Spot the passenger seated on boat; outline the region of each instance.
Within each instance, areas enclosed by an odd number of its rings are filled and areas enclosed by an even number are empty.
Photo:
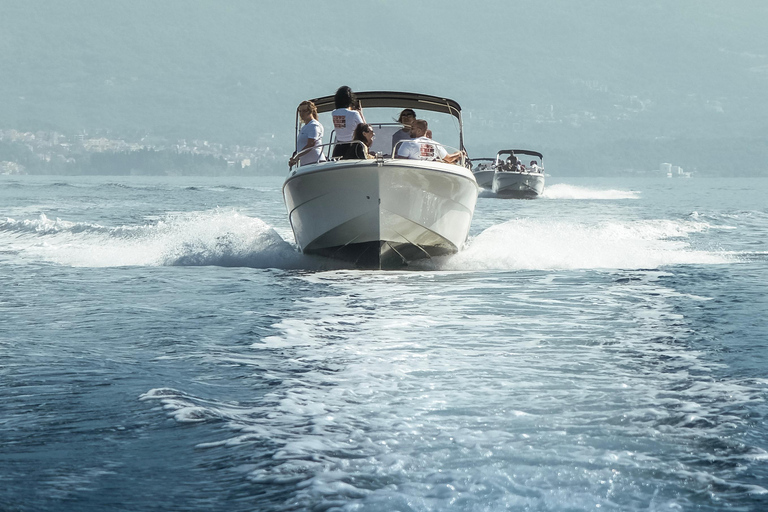
[[[530,168],[531,172],[541,172],[541,169],[537,164],[536,160],[531,160],[530,164]]]
[[[375,134],[372,126],[366,123],[363,123],[356,126],[352,142],[348,147],[341,159],[371,159],[375,158],[374,156],[369,154],[369,149],[373,141]]]
[[[441,160],[448,163],[454,163],[462,157],[461,151],[449,154],[442,145],[427,137],[428,125],[426,120],[416,119],[411,127],[411,140],[407,140],[401,143],[397,150],[396,158],[427,160]]]

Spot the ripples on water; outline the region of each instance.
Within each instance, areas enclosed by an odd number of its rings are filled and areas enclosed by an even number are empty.
[[[200,446],[208,450],[246,450],[253,445],[265,447],[271,455],[240,468],[254,484],[287,487],[290,507],[359,503],[367,510],[441,510],[451,505],[463,510],[516,508],[582,510],[601,506],[617,510],[670,509],[715,506],[717,500],[763,496],[767,491],[744,471],[766,459],[766,451],[738,440],[750,428],[750,410],[763,409],[762,381],[723,378],[708,353],[696,348],[690,326],[677,311],[680,302],[703,303],[711,299],[694,296],[682,297],[664,284],[671,274],[652,271],[612,275],[595,273],[585,276],[504,273],[491,278],[468,274],[392,275],[329,273],[299,278],[329,290],[321,297],[306,297],[293,303],[294,314],[272,325],[276,332],[255,342],[251,348],[263,360],[250,362],[277,385],[258,402],[233,406],[165,387],[148,391],[141,399],[160,402],[168,414],[181,423],[223,421],[232,435]]]
[[[108,223],[105,218],[57,220],[38,215],[0,220],[5,268],[0,308],[6,321],[0,328],[0,348],[7,356],[0,369],[6,399],[0,406],[3,445],[0,504],[11,510],[679,510],[759,510],[767,506],[765,367],[766,299],[758,283],[766,281],[765,266],[750,262],[743,222],[730,214],[635,215],[632,204],[613,203],[584,212],[581,203],[556,212],[549,200],[485,203],[466,251],[438,262],[438,272],[365,272],[329,269],[330,263],[297,255],[284,228],[228,207],[148,214],[139,223]],[[578,201],[639,201],[638,196],[623,198],[572,199]]]

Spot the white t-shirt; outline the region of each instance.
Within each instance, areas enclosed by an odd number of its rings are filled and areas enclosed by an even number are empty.
[[[340,108],[332,111],[332,116],[337,142],[348,142],[352,141],[355,128],[359,124],[364,122],[362,117],[359,111],[351,110],[347,108]]]
[[[319,161],[324,161],[324,157],[322,153],[322,139],[324,133],[324,129],[321,123],[313,119],[303,126],[300,131],[297,140],[297,148],[300,152],[306,146],[309,139],[315,139],[315,143],[316,149],[311,149],[300,157],[300,165],[306,165],[316,163]]]
[[[393,133],[392,140],[392,147],[394,148],[397,144],[399,142],[403,140],[411,139],[410,133],[401,129]],[[398,150],[399,148],[401,146],[398,146]]]
[[[444,159],[448,154],[443,146],[426,137],[420,137],[415,139],[403,141],[397,151],[397,156],[412,159],[427,160]]]

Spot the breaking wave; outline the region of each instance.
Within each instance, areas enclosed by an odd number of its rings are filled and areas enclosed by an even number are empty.
[[[83,222],[71,222],[59,219],[53,220],[43,215],[33,220],[0,220],[0,231],[13,235],[10,249],[23,259],[37,259],[64,265],[80,267],[195,265],[240,266],[262,268],[305,268],[309,261],[272,228],[260,219],[248,217],[234,211],[216,210],[169,215],[153,223],[113,227]]]
[[[677,264],[717,264],[733,262],[733,254],[694,249],[691,244],[691,235],[711,228],[707,223],[692,221],[654,220],[601,222],[590,224],[575,222],[519,219],[492,226],[470,240],[465,250],[453,256],[441,259],[439,263],[441,270],[576,269],[610,268],[633,269],[648,269]]]

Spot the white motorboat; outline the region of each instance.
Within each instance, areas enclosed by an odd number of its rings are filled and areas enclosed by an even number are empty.
[[[299,166],[291,171],[283,186],[283,194],[296,242],[302,252],[349,261],[359,268],[398,268],[416,260],[458,252],[467,239],[478,193],[478,186],[464,156],[455,164],[435,161],[392,158],[391,134],[400,129],[401,125],[389,122],[371,123],[372,109],[410,109],[448,114],[458,121],[459,150],[464,149],[460,106],[453,100],[427,95],[397,92],[362,92],[355,95],[365,108],[366,121],[373,125],[379,138],[370,149],[377,157],[367,160],[335,159],[331,157],[334,142],[323,145],[328,161]],[[329,96],[312,100],[320,114],[334,109],[334,98]]]
[[[475,159],[471,159],[472,167],[472,171],[475,177],[479,187],[489,189],[491,189],[496,168],[495,165],[497,159],[491,158],[479,158]]]
[[[492,187],[493,192],[499,196],[518,198],[535,198],[542,194],[545,180],[542,154],[535,151],[514,149],[516,150],[502,150],[497,153],[495,165],[496,171],[493,178]],[[527,165],[519,160],[518,155],[524,155],[536,157]]]

